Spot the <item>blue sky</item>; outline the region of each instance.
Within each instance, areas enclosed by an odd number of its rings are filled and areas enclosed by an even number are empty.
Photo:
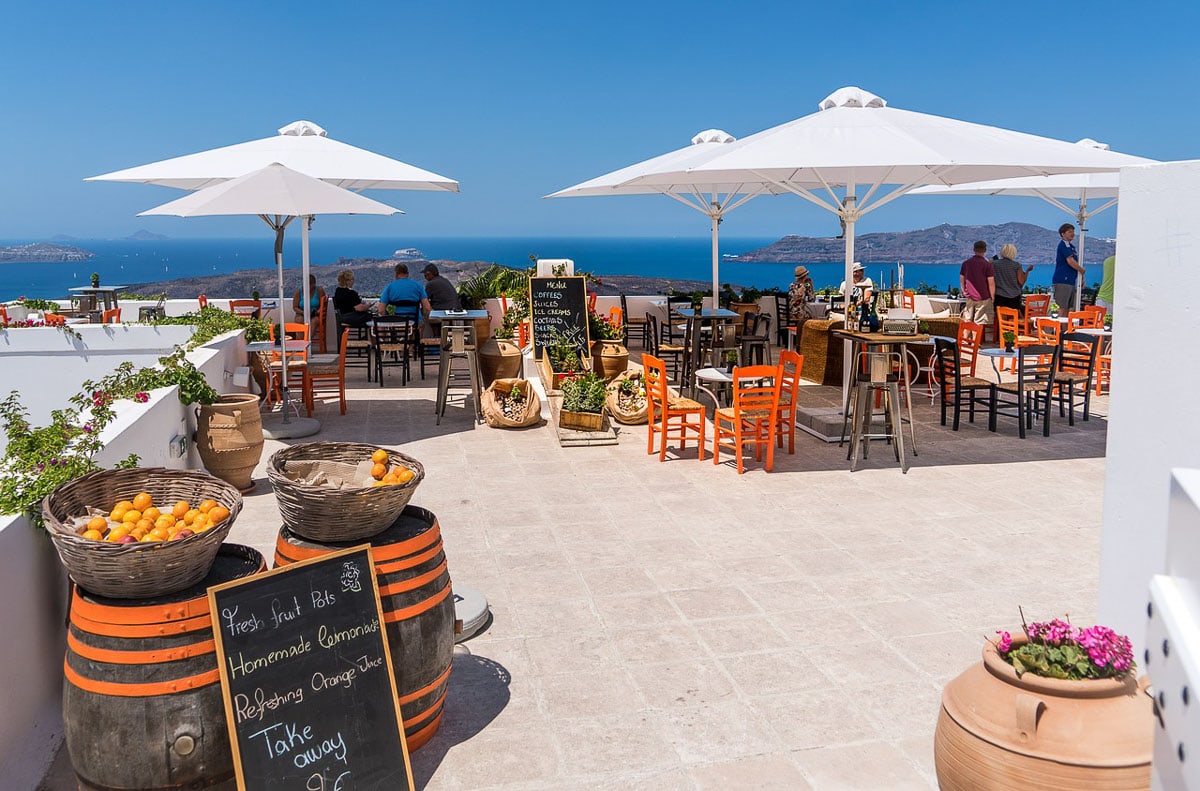
[[[718,126],[739,137],[812,112],[820,99],[842,85],[857,84],[898,106],[1070,140],[1091,136],[1125,152],[1161,159],[1195,158],[1200,137],[1200,108],[1189,93],[1200,77],[1193,37],[1200,15],[1194,3],[932,3],[614,2],[602,3],[94,3],[18,4],[6,10],[0,100],[6,118],[0,140],[0,239],[41,239],[60,232],[82,237],[120,237],[141,228],[179,237],[259,234],[261,222],[250,218],[135,218],[136,213],[181,194],[139,185],[83,184],[85,176],[265,136],[293,119],[312,119],[339,139],[458,179],[461,195],[379,191],[370,195],[407,211],[399,218],[322,218],[322,234],[347,236],[707,236],[708,220],[664,197],[541,200],[546,193],[681,146],[698,130]],[[947,222],[986,223],[1016,220],[1056,226],[1064,215],[1037,199],[907,197],[865,217],[859,232],[901,230]],[[728,216],[721,232],[732,237],[837,234],[835,218],[793,196],[756,199]],[[1114,211],[1093,221],[1092,234],[1114,235]]]

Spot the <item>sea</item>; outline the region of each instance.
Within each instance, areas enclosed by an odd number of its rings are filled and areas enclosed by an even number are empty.
[[[310,263],[315,266],[335,263],[338,258],[389,258],[399,249],[416,248],[431,260],[488,261],[519,268],[530,266],[530,256],[573,259],[577,269],[600,275],[631,275],[711,282],[711,238],[532,237],[326,238],[314,233],[310,237]],[[0,301],[26,297],[63,298],[71,287],[89,285],[92,272],[99,273],[103,285],[130,285],[187,277],[223,274],[246,269],[274,268],[273,237],[266,235],[260,238],[133,240],[73,240],[64,243],[94,252],[95,257],[83,262],[0,263]],[[731,257],[772,244],[777,238],[729,238],[720,239],[719,282],[762,288],[774,286],[785,288],[792,280],[795,265],[806,264],[817,288],[836,286],[843,280],[843,263],[747,263]],[[903,284],[910,289],[923,283],[939,290],[958,285],[958,264],[903,264]],[[867,274],[876,284],[890,285],[899,281],[901,262],[863,261]],[[301,262],[299,235],[285,240],[284,267],[300,268]],[[1050,286],[1053,266],[1038,265],[1029,276],[1028,286]],[[38,239],[0,240],[0,245],[25,244]]]

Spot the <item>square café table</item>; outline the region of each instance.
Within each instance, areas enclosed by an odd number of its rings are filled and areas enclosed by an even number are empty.
[[[674,311],[689,322],[692,345],[690,352],[690,363],[687,368],[688,372],[697,371],[699,367],[702,347],[701,328],[704,323],[715,324],[720,322],[735,321],[740,318],[740,314],[734,311],[722,308],[708,309],[681,308]],[[691,383],[691,397],[696,398],[696,383],[693,376]]]

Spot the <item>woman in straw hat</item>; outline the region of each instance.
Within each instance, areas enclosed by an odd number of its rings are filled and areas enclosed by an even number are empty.
[[[797,321],[808,317],[808,305],[816,301],[813,282],[808,270],[805,266],[796,266],[795,271],[795,279],[789,288],[789,309],[792,320]]]

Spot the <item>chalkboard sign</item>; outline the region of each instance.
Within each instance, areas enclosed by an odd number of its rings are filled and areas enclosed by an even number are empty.
[[[305,791],[354,791],[414,788],[407,750],[403,737],[392,665],[381,617],[379,595],[369,546],[361,546],[208,589],[220,672],[239,789]]]
[[[530,301],[533,339],[536,356],[540,358],[542,350],[546,345],[553,330],[568,338],[587,354],[589,343],[586,281],[584,277],[566,276],[562,277],[530,277]]]

